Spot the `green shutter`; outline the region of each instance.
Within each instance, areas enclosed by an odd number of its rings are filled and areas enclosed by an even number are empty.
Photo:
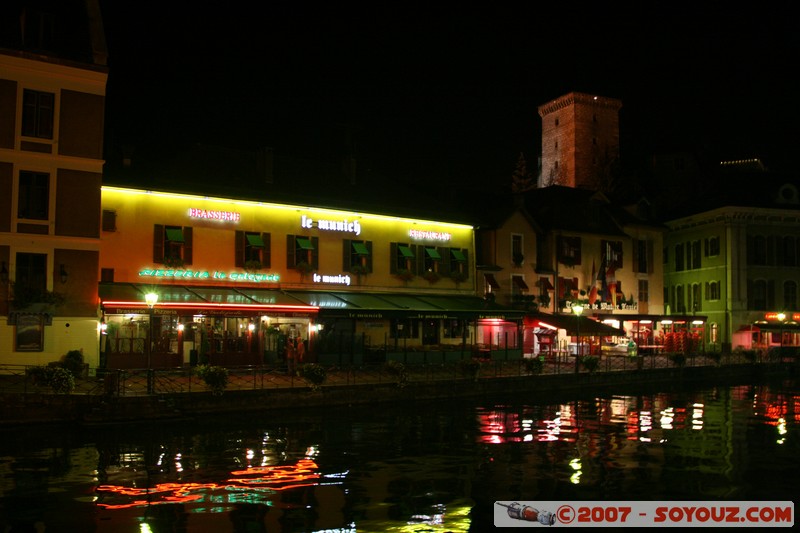
[[[310,239],[298,237],[297,236],[296,241],[297,245],[299,245],[301,249],[308,250],[313,250],[315,249]]]
[[[408,246],[402,245],[398,245],[398,248],[400,252],[404,257],[409,258],[414,258],[414,254],[413,253]]]
[[[248,242],[251,246],[255,247],[264,248],[264,243],[260,235],[252,234],[247,234],[246,237]]]
[[[356,254],[361,255],[369,255],[369,251],[365,245],[365,244],[358,242],[352,242],[353,249],[354,249]]]

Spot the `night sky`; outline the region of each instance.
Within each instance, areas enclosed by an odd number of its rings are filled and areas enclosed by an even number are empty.
[[[272,146],[278,150],[322,157],[351,149],[377,176],[396,177],[422,183],[433,178],[451,183],[493,180],[508,183],[521,151],[533,168],[540,151],[539,105],[574,90],[622,99],[621,144],[623,163],[633,169],[652,152],[677,149],[699,150],[722,159],[760,157],[771,169],[784,170],[800,141],[800,84],[797,73],[800,45],[798,19],[783,1],[735,8],[728,2],[647,4],[647,10],[616,10],[606,3],[552,7],[480,7],[391,4],[364,5],[357,9],[270,3],[256,11],[253,3],[165,2],[101,0],[109,50],[107,146],[135,145],[137,157],[161,156],[195,143],[251,147]]]

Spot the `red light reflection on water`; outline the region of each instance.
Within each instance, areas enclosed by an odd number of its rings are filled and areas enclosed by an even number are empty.
[[[317,464],[311,460],[306,459],[298,461],[295,465],[255,467],[230,472],[234,477],[229,479],[224,483],[161,483],[149,488],[140,488],[109,485],[99,485],[95,492],[112,494],[116,496],[132,497],[134,499],[118,504],[98,503],[97,505],[106,509],[122,509],[141,506],[192,502],[202,500],[207,492],[237,490],[244,488],[256,491],[279,491],[293,488],[316,485],[320,477]]]

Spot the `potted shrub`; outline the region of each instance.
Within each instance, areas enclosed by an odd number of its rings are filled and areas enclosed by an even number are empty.
[[[35,386],[45,386],[49,387],[56,393],[69,394],[75,387],[75,377],[71,371],[58,364],[52,364],[45,366],[37,366],[26,369],[26,373],[31,379]]]
[[[88,365],[84,363],[84,358],[83,353],[79,350],[69,350],[63,357],[61,362],[63,367],[71,372],[75,378],[79,378],[83,377],[85,378],[88,372]]]
[[[405,269],[398,269],[395,274],[397,278],[405,282],[412,280],[415,276],[413,272],[409,270]]]
[[[408,375],[404,364],[398,361],[394,360],[390,360],[385,363],[385,368],[388,374],[394,377],[395,380],[398,387],[403,388],[407,383],[408,379]]]
[[[300,368],[300,375],[311,387],[315,391],[319,390],[326,379],[327,375],[327,371],[322,365],[315,363],[305,363]]]
[[[313,266],[308,263],[304,261],[300,261],[295,265],[294,269],[298,271],[303,276],[313,271]]]
[[[480,371],[482,364],[480,360],[472,358],[464,359],[459,361],[459,365],[461,369],[462,373],[474,380],[477,381]]]
[[[435,283],[439,281],[441,279],[441,275],[437,272],[433,270],[427,270],[423,275],[424,279],[431,283]]]
[[[214,395],[221,395],[224,391],[227,385],[228,379],[228,371],[225,367],[203,364],[196,366],[194,372],[209,388]]]
[[[581,359],[581,364],[585,369],[591,373],[596,371],[599,365],[599,358],[595,356],[583,356]]]
[[[543,372],[544,364],[543,360],[539,357],[532,357],[534,358],[525,359],[525,368],[528,373],[533,374],[540,374]]]
[[[182,258],[178,256],[167,256],[163,258],[163,263],[165,267],[174,268],[181,268],[184,266],[184,262]]]
[[[679,352],[675,352],[668,355],[669,360],[673,362],[674,365],[681,368],[685,366],[686,360],[686,355]]]
[[[457,284],[464,282],[468,279],[468,274],[465,272],[463,272],[456,270],[450,272],[449,276],[451,280],[452,280]]]
[[[262,269],[263,267],[261,261],[257,260],[249,260],[245,262],[244,268],[247,272],[254,273]]]

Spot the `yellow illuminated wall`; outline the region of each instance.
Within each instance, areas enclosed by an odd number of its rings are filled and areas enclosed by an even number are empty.
[[[258,284],[265,287],[276,286],[270,281],[231,280],[231,274],[244,274],[243,268],[235,268],[235,230],[271,234],[271,266],[259,273],[277,275],[282,288],[325,290],[373,290],[431,292],[454,294],[475,294],[473,227],[466,225],[401,218],[380,215],[285,205],[107,187],[103,187],[102,208],[115,214],[115,231],[102,231],[100,268],[113,269],[115,282],[163,283],[221,285]],[[390,274],[390,246],[392,242],[467,249],[469,279],[458,284],[446,276],[433,284],[419,276],[406,282]],[[154,269],[167,270],[164,266],[153,262],[154,228],[156,224],[193,228],[192,263],[182,269],[210,273],[208,278],[189,278],[180,273],[160,273],[157,279],[141,274]],[[350,276],[350,284],[316,282],[312,275],[301,276],[296,270],[287,268],[287,235],[318,237],[318,274],[326,276]],[[372,241],[372,272],[360,278],[343,270],[343,243],[344,239]],[[347,222],[351,231],[321,229],[318,225],[304,228],[303,221]],[[191,209],[224,214],[227,220],[200,218],[190,215]],[[213,272],[225,274],[225,278],[214,278]]]

